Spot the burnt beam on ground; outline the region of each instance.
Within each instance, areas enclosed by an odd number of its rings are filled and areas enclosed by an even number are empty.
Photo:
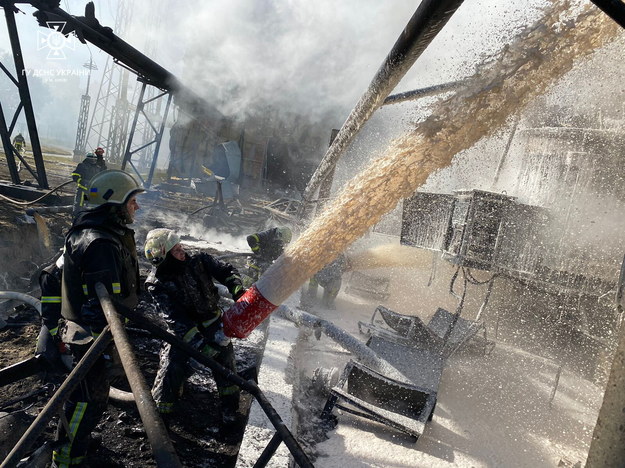
[[[52,418],[61,411],[64,403],[68,399],[75,388],[84,378],[96,361],[109,345],[112,339],[112,336],[107,326],[72,371],[43,409],[12,450],[7,456],[0,467],[5,468],[15,467],[46,427]]]
[[[140,370],[125,329],[110,298],[105,286],[101,283],[96,283],[95,288],[105,316],[114,338],[115,344],[120,355],[123,367],[135,398],[138,410],[152,448],[153,453],[157,466],[168,467],[181,467],[182,465],[176,453],[165,426],[158,412],[155,402]]]
[[[263,392],[253,380],[246,380],[234,372],[221,365],[214,360],[197,350],[187,343],[153,323],[136,311],[128,309],[118,311],[124,316],[142,327],[156,337],[174,346],[214,372],[219,374],[249,393],[254,397],[276,430],[279,436],[288,448],[296,463],[302,467],[314,467],[298,442],[286,426],[282,419]]]

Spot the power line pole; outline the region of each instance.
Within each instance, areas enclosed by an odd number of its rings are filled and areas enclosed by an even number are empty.
[[[79,115],[77,129],[75,147],[73,153],[73,158],[76,162],[81,160],[84,156],[86,151],[88,118],[90,107],[90,100],[89,89],[90,85],[91,71],[97,70],[97,66],[93,62],[92,56],[90,54],[90,60],[83,65],[83,66],[89,70],[85,94],[82,95]]]

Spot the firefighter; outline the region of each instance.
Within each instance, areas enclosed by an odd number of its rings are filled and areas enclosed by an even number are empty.
[[[16,151],[21,154],[23,149],[25,149],[25,139],[21,133],[18,133],[13,140],[13,145]]]
[[[98,146],[94,152],[97,158],[99,164],[105,164],[104,161],[104,154],[105,152],[103,148]]]
[[[187,254],[180,242],[180,238],[173,230],[160,228],[148,232],[145,244],[145,256],[154,266],[146,281],[146,288],[153,298],[170,331],[230,370],[236,371],[233,345],[223,332],[222,311],[218,305],[219,295],[215,280],[227,287],[234,300],[238,300],[245,291],[237,270],[231,265],[202,252],[192,255]],[[160,365],[152,390],[159,412],[164,415],[171,414],[182,392],[185,378],[189,375],[190,368],[188,355],[164,342],[160,355]],[[222,409],[222,422],[225,427],[236,422],[240,390],[237,386],[218,374],[214,374]]]
[[[41,311],[42,325],[48,332],[55,342],[60,339],[59,328],[59,324],[61,317],[61,278],[64,258],[62,252],[55,261],[43,269],[39,277],[39,284],[41,292]]]
[[[40,274],[38,280],[41,292],[41,312],[42,326],[37,340],[36,355],[43,355],[48,365],[48,371],[67,371],[67,368],[63,367],[62,356],[66,355],[66,349],[61,339],[59,331],[62,322],[61,317],[61,282],[63,262],[63,255],[61,251],[55,261],[43,269]]]
[[[292,231],[287,227],[275,227],[270,229],[252,234],[247,236],[246,240],[252,251],[253,255],[247,265],[248,286],[259,279],[260,277],[283,252],[285,247],[292,240]]]
[[[117,311],[135,307],[138,301],[139,285],[139,274],[134,233],[127,225],[132,223],[139,206],[136,199],[138,194],[144,191],[129,173],[118,170],[108,170],[95,175],[89,185],[89,198],[85,209],[78,214],[66,236],[62,282],[61,314],[66,323],[62,335],[63,342],[68,346],[76,363],[81,359],[107,323],[95,291],[95,285],[100,282],[106,287]],[[112,382],[124,374],[115,348],[112,343],[95,363],[66,402],[57,433],[57,441],[53,456],[53,467],[66,467],[77,466],[84,462],[90,434],[100,420],[106,408],[109,391]]]
[[[86,199],[87,194],[86,191],[90,181],[95,175],[107,169],[106,163],[103,158],[104,150],[101,148],[97,148],[96,152],[101,149],[101,155],[91,152],[87,153],[85,159],[79,163],[72,174],[71,173],[72,178],[77,185],[74,203],[74,216],[83,209]]]
[[[345,254],[340,254],[335,260],[327,265],[313,276],[309,281],[307,290],[302,292],[301,299],[301,308],[307,310],[315,304],[317,297],[317,292],[320,285],[323,289],[322,306],[333,311],[336,307],[335,300],[340,290],[342,283],[342,275],[346,268],[347,260]]]

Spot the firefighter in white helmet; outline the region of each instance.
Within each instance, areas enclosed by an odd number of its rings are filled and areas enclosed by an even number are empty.
[[[147,235],[145,245],[145,256],[154,266],[146,281],[146,288],[153,298],[170,331],[222,365],[236,372],[234,350],[231,341],[223,334],[222,311],[218,303],[220,298],[214,280],[226,286],[235,301],[245,292],[238,271],[231,265],[203,252],[189,255],[180,242],[179,236],[173,230],[161,228],[150,231]],[[189,356],[164,342],[160,357],[160,364],[152,392],[159,411],[164,415],[172,413],[183,389],[183,385],[189,369]],[[239,405],[239,387],[216,373],[214,375],[222,408],[222,422],[226,428],[237,421],[237,412]]]
[[[145,191],[130,174],[119,170],[102,171],[92,178],[88,187],[88,203],[85,210],[78,214],[65,238],[63,270],[61,285],[61,314],[66,323],[61,338],[69,347],[75,363],[79,361],[107,324],[95,290],[95,284],[100,283],[106,287],[117,310],[136,307],[138,301],[139,285],[139,274],[134,232],[126,226],[132,223],[139,206],[136,199],[137,195]],[[53,457],[53,467],[81,466],[85,460],[89,436],[100,420],[106,408],[111,383],[123,373],[115,346],[111,345],[98,359],[78,386],[70,396],[64,407],[66,423],[60,422]]]

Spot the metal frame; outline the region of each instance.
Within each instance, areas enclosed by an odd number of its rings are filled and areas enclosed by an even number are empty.
[[[98,91],[90,124],[85,139],[85,146],[91,139],[93,148],[100,146],[106,149],[108,158],[111,162],[120,163],[123,158],[123,153],[128,132],[129,107],[127,96],[128,72],[122,67],[118,67],[119,63],[113,56],[108,55]],[[132,7],[131,2],[118,2],[115,20],[114,29],[117,35],[123,35],[131,21],[132,13]]]
[[[366,90],[348,117],[311,178],[303,194],[304,203],[299,216],[303,216],[307,212],[307,207],[324,180],[329,176],[340,157],[354,139],[364,125],[377,109],[384,104],[385,100],[418,58],[428,46],[463,2],[463,0],[424,0],[418,7],[395,43]]]
[[[170,106],[173,96],[169,91],[166,91],[144,100],[147,84],[143,81],[130,131],[121,168],[123,171],[128,163],[140,179],[145,187],[149,188],[152,182],[157,160]],[[139,170],[140,160],[135,164],[131,157],[152,145],[154,146],[148,177],[144,180]],[[145,108],[165,95],[168,95],[162,119],[158,128],[153,123]],[[138,121],[141,114],[147,124],[143,135],[145,140],[148,126],[153,131],[154,135],[153,140],[145,141],[138,148],[131,149]]]
[[[8,33],[17,76],[13,76],[5,66],[0,64],[1,68],[17,88],[20,98],[20,102],[12,118],[9,126],[7,126],[3,110],[0,103],[0,133],[11,177],[13,183],[17,184],[21,183],[15,158],[17,157],[28,171],[32,174],[40,188],[49,189],[41,147],[30,94],[15,18],[16,9],[12,2],[0,2],[0,6],[4,9]],[[31,147],[36,170],[31,169],[22,156],[12,145],[11,136],[20,113],[23,109],[26,120]]]

